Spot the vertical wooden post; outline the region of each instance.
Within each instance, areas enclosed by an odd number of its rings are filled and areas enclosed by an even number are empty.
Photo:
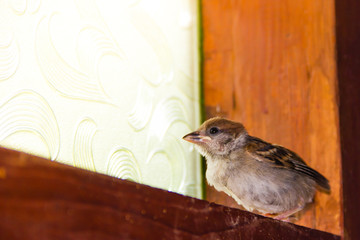
[[[307,163],[327,177],[330,181],[332,191],[330,195],[318,193],[313,204],[305,211],[298,224],[339,234],[341,230],[340,217],[341,213],[340,192],[340,148],[335,51],[335,12],[333,0],[321,0],[317,1],[307,0],[300,1],[286,0],[263,1],[257,0],[250,1],[240,0],[202,0],[202,7],[204,44],[204,94],[207,117],[221,115],[244,123],[250,133],[265,140],[285,146],[300,154]],[[225,195],[215,193],[213,189],[208,188],[208,200],[236,207],[237,205]]]
[[[360,69],[360,18],[359,14],[360,8],[360,2],[356,0],[340,0],[336,2],[336,26],[338,73],[339,85],[340,109],[340,123],[342,163],[343,182],[344,236],[345,239],[360,239],[360,222],[359,218],[360,210],[360,157],[359,153],[360,147]]]

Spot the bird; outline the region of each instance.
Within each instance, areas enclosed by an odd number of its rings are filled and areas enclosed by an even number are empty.
[[[285,221],[289,221],[290,217],[301,210],[309,203],[313,201],[316,190],[322,191],[326,193],[330,193],[330,188],[329,181],[320,173],[307,165],[303,159],[296,153],[282,146],[270,143],[256,137],[249,135],[243,124],[220,117],[215,117],[206,121],[195,131],[184,136],[183,139],[191,143],[195,144],[195,148],[205,157],[207,166],[206,173],[206,178],[209,185],[214,187],[218,191],[223,191],[234,199],[238,204],[243,206],[247,211],[256,211],[266,216],[272,216],[276,219]]]

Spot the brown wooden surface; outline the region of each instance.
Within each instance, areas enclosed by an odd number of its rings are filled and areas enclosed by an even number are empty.
[[[360,210],[360,157],[359,153],[360,147],[360,142],[359,138],[360,134],[360,14],[360,1],[356,0],[338,0],[336,3],[336,27],[338,71],[340,104],[340,125],[343,174],[343,194],[344,216],[344,238],[356,240],[360,239],[360,222],[359,218]]]
[[[333,0],[304,0],[300,1],[286,0],[263,1],[259,0],[247,1],[243,0],[202,0],[204,67],[204,96],[207,117],[221,115],[244,123],[250,133],[265,140],[285,146],[295,151],[310,165],[329,179],[332,191],[331,195],[317,194],[313,205],[309,207],[297,224],[327,231],[337,234],[341,234],[340,167],[341,160],[340,151],[338,121],[337,88],[335,58],[335,13]],[[236,203],[224,194],[219,194],[209,186],[207,200],[231,206],[238,207]]]
[[[259,216],[243,211],[222,206],[139,184],[79,169],[11,150],[0,148],[0,239],[77,239],[197,239],[324,239],[340,239],[339,236],[290,224]]]

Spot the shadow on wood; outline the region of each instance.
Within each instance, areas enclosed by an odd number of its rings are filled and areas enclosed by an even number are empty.
[[[360,110],[359,106],[360,100],[360,96],[359,92],[360,86],[360,70],[359,66],[360,62],[360,1],[354,0],[345,0],[341,1],[336,1],[336,27],[337,49],[339,93],[340,125],[341,145],[342,151],[343,199],[344,239],[360,239],[360,222],[359,218],[360,208],[360,170],[359,155],[360,143],[359,139],[360,131]]]

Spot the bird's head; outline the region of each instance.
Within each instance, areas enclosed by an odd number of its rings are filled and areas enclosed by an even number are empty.
[[[206,121],[195,131],[188,134],[183,137],[183,139],[189,142],[194,143],[200,153],[206,157],[216,156],[220,156],[229,155],[233,150],[243,146],[246,140],[247,132],[243,125],[240,123],[235,122],[219,117],[215,117],[217,118],[212,118]]]

